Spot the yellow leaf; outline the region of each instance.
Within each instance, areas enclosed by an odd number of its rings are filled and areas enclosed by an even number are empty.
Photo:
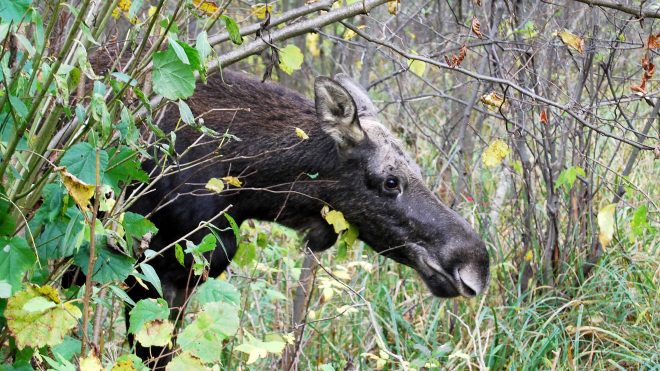
[[[329,224],[333,226],[335,233],[339,234],[343,231],[349,229],[349,224],[345,219],[342,212],[335,210],[329,210],[328,206],[324,206],[321,213],[324,218]]]
[[[267,4],[263,3],[259,3],[261,4],[256,4],[251,6],[251,13],[259,19],[262,19],[266,18],[266,13],[272,13],[272,12],[274,8],[274,3]]]
[[[151,17],[156,13],[157,7],[153,6],[151,6],[148,10],[148,16]]]
[[[222,192],[224,189],[224,182],[220,179],[216,178],[212,178],[206,183],[205,188],[213,192],[218,193]]]
[[[426,69],[426,63],[424,62],[419,60],[409,59],[408,64],[410,71],[421,77],[423,76]]]
[[[322,289],[322,295],[325,302],[327,302],[331,300],[334,295],[334,289],[331,287],[326,287]]]
[[[319,40],[319,34],[315,33],[308,33],[306,36],[306,46],[308,50],[313,57],[319,57],[320,55]]]
[[[65,167],[58,167],[54,170],[59,172],[63,182],[70,195],[71,195],[78,206],[83,210],[88,210],[88,206],[90,199],[94,196],[95,186],[87,184],[67,171]]]
[[[401,0],[389,0],[387,6],[388,4],[388,12],[393,15],[396,15],[399,7],[400,1]]]
[[[111,14],[111,15],[114,19],[118,20],[120,16],[121,12],[122,11],[118,8],[114,8]]]
[[[490,167],[494,167],[500,164],[510,151],[509,147],[503,140],[497,139],[490,144],[484,152],[482,156],[482,161],[485,166]]]
[[[222,180],[223,180],[230,185],[237,187],[241,187],[242,185],[241,181],[236,177],[232,176],[227,176],[222,178]]]
[[[532,250],[528,250],[524,257],[524,261],[527,262],[531,262],[533,258],[533,254]]]
[[[581,54],[584,54],[584,40],[578,36],[570,32],[566,31],[562,31],[557,33],[557,34],[561,39],[564,44],[571,47],[576,50]]]
[[[597,217],[599,229],[599,240],[604,250],[608,245],[612,241],[615,229],[615,212],[616,204],[609,204],[601,209],[598,213]]]
[[[490,107],[492,107],[496,110],[503,106],[504,102],[504,101],[503,97],[496,92],[491,92],[491,93],[484,95],[480,98],[481,102],[489,106]]]
[[[120,0],[117,5],[118,8],[123,11],[128,11],[130,8],[131,4],[131,0]]]
[[[200,11],[204,14],[208,16],[212,16],[213,15],[219,10],[219,6],[213,1],[205,0],[193,0],[193,5]]]
[[[87,356],[80,359],[79,366],[80,371],[102,371],[103,369],[100,361],[93,350]]]
[[[349,40],[356,36],[357,34],[356,32],[351,29],[347,28],[346,29],[345,31],[342,39]],[[361,30],[365,28],[367,26],[365,25],[361,25],[356,27],[360,30]]]
[[[295,129],[296,136],[297,135],[300,139],[305,140],[309,139],[309,136],[301,129],[297,127]]]

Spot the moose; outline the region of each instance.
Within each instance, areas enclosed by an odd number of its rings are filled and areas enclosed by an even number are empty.
[[[378,253],[416,270],[433,295],[439,297],[474,296],[484,291],[489,280],[489,257],[484,242],[464,219],[440,201],[425,184],[419,167],[404,150],[394,135],[379,122],[376,108],[364,88],[342,73],[333,78],[319,77],[314,82],[314,100],[274,83],[262,82],[243,73],[226,71],[211,75],[187,102],[196,118],[203,119],[205,127],[223,135],[208,138],[192,127],[182,128],[176,106],[167,107],[158,126],[165,132],[176,131],[175,152],[181,155],[171,160],[181,165],[178,171],[162,174],[151,190],[136,201],[131,210],[147,215],[160,230],[150,240],[151,249],[157,251],[179,239],[226,209],[238,224],[249,219],[273,221],[305,233],[304,242],[312,251],[319,252],[329,249],[339,237],[320,213],[324,206],[342,212],[348,222],[357,227],[360,239]],[[189,269],[182,267],[171,250],[150,261],[159,274],[168,300],[178,302],[189,289]],[[235,237],[225,218],[216,218],[213,224],[220,230],[218,247],[208,255],[211,276],[217,276],[228,267],[237,249]],[[203,188],[210,178],[237,177],[243,186],[226,188],[220,193],[211,194]],[[155,292],[134,284],[128,294],[135,300],[156,296]],[[160,168],[156,158],[144,163],[145,169],[157,175]],[[309,137],[304,141],[296,135],[295,128],[301,128]],[[189,239],[202,239],[201,230]]]

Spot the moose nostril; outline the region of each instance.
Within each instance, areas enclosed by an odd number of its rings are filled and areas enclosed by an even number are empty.
[[[460,268],[457,273],[464,296],[472,297],[481,292],[484,286],[482,280],[480,276],[475,270],[468,267]]]

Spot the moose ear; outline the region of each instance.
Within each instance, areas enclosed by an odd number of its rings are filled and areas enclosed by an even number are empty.
[[[326,77],[318,77],[315,82],[315,102],[317,115],[321,123],[322,129],[329,135],[342,147],[353,145],[364,139],[365,134],[359,123],[357,112],[357,107],[352,97],[347,90],[334,80]]]

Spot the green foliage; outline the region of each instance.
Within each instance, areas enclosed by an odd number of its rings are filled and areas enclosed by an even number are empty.
[[[192,96],[195,86],[195,78],[193,72],[200,69],[200,58],[197,50],[179,41],[172,41],[166,51],[158,52],[153,55],[153,83],[154,91],[159,94],[171,100],[184,99]]]
[[[33,266],[37,260],[34,252],[29,246],[27,242],[24,238],[20,237],[6,238],[8,237],[0,237],[0,281],[10,285],[12,289],[11,293],[15,293],[21,289],[22,285],[22,279],[27,270]],[[4,289],[2,297],[7,297],[8,292]]]
[[[96,156],[96,148],[88,143],[78,143],[67,150],[60,160],[60,165],[66,167],[69,172],[87,184],[96,184],[96,175],[97,171]],[[99,156],[100,162],[100,169],[99,167],[100,178],[103,179],[108,165],[108,153],[104,150],[100,150]]]
[[[222,353],[222,345],[224,340],[234,335],[239,327],[238,308],[233,304],[222,302],[212,302],[204,305],[203,310],[196,316],[195,320],[182,331],[178,338],[178,343],[184,351],[188,351],[200,358],[204,362],[216,362],[220,361]]]
[[[27,13],[33,0],[13,0],[11,1],[3,1],[0,5],[0,19],[6,22],[20,22],[25,21],[28,15]]]
[[[279,50],[279,67],[285,72],[290,75],[296,70],[300,69],[304,60],[304,56],[298,47],[292,44],[290,44],[285,47]]]
[[[237,45],[242,45],[243,41],[240,31],[237,24],[234,19],[226,15],[222,15],[221,17],[223,20],[228,33],[232,42]]]
[[[577,179],[578,176],[585,177],[586,175],[584,169],[578,166],[571,166],[566,169],[562,170],[562,171],[557,178],[555,182],[555,189],[559,189],[561,187],[565,187],[566,190],[569,191],[573,188],[574,183]]]

